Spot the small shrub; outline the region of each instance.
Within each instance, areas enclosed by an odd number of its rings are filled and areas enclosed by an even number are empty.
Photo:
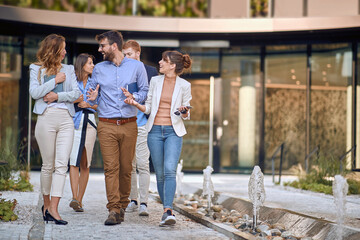
[[[18,191],[22,192],[29,191],[33,191],[33,186],[29,181],[24,175],[20,174],[20,175],[18,178],[14,179],[11,178],[7,180],[3,179],[0,178],[0,190],[3,191]]]
[[[11,178],[11,175],[13,171],[15,171],[19,170],[19,165],[17,161],[17,159],[14,153],[9,148],[5,146],[5,147],[0,148],[0,160],[4,161],[7,164],[3,165],[0,165],[0,179],[4,179],[7,180]]]
[[[17,203],[16,199],[12,200],[6,200],[2,198],[0,198],[0,218],[1,220],[6,222],[10,221],[14,221],[17,220],[18,217],[13,211]]]
[[[299,171],[299,179],[292,182],[285,182],[284,185],[305,190],[311,190],[309,191],[319,192],[327,194],[332,194],[332,185],[333,181],[328,179],[332,179],[336,175],[345,175],[351,171],[345,169],[345,162],[342,163],[344,171],[340,171],[340,161],[336,158],[331,155],[327,156],[323,154],[319,154],[319,155],[314,161],[310,170],[309,174],[301,174],[302,171]],[[346,178],[349,185],[349,189],[348,194],[360,194],[360,181],[350,178]],[[299,169],[301,170],[301,165]]]
[[[290,186],[292,187],[301,189],[306,190],[328,194],[332,194],[332,186],[328,184],[318,183],[310,181],[312,180],[304,179],[300,179],[292,182],[287,182],[283,184],[286,186]]]
[[[6,132],[6,137],[4,143],[0,148],[0,160],[5,162],[5,165],[0,165],[0,191],[33,191],[33,187],[29,181],[29,175],[28,170],[22,171],[21,170],[25,169],[24,165],[19,164],[19,162],[14,151],[11,146],[11,141],[12,129],[7,127]],[[19,177],[14,178],[14,173],[21,171]],[[23,147],[21,145],[18,150],[22,151]]]
[[[349,194],[360,194],[360,181],[359,181],[352,179],[347,179],[347,182],[349,186]]]

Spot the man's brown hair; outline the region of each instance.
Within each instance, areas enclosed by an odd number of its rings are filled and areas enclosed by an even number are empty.
[[[127,41],[126,41],[123,47],[123,49],[131,48],[135,51],[137,51],[141,53],[141,48],[138,42],[134,40],[129,40]]]
[[[117,31],[109,31],[98,35],[96,35],[95,39],[99,42],[104,39],[107,38],[109,42],[110,45],[113,45],[111,44],[116,43],[119,51],[122,51],[123,43],[123,37],[121,33]]]

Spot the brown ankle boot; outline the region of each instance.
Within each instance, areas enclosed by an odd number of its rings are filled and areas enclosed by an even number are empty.
[[[107,225],[114,225],[119,224],[121,223],[120,218],[120,214],[113,211],[110,211],[109,215],[104,224]]]
[[[119,218],[121,223],[122,222],[124,221],[125,213],[125,209],[121,208],[120,211]]]

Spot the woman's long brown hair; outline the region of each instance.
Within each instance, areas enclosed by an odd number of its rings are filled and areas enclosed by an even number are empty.
[[[81,53],[77,58],[75,62],[74,69],[75,67],[75,73],[78,81],[82,82],[84,79],[83,80],[84,74],[83,67],[87,62],[90,57],[94,62],[94,56],[91,55],[86,53]],[[91,78],[91,73],[90,76]]]
[[[65,39],[63,36],[56,34],[50,34],[40,43],[40,47],[37,53],[37,61],[35,64],[41,66],[39,71],[38,78],[39,82],[41,81],[40,78],[41,70],[45,68],[45,73],[48,75],[56,75],[59,71],[61,68],[61,52],[63,48],[63,44],[65,43]]]

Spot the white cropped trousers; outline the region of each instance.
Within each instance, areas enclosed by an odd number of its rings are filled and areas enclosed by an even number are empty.
[[[38,116],[38,117],[35,129],[35,137],[39,146],[42,159],[41,178],[41,191],[43,195],[48,195],[51,193],[51,197],[62,197],[63,193],[68,163],[73,143],[74,125],[73,120],[67,109],[55,108],[47,108],[43,114]]]

